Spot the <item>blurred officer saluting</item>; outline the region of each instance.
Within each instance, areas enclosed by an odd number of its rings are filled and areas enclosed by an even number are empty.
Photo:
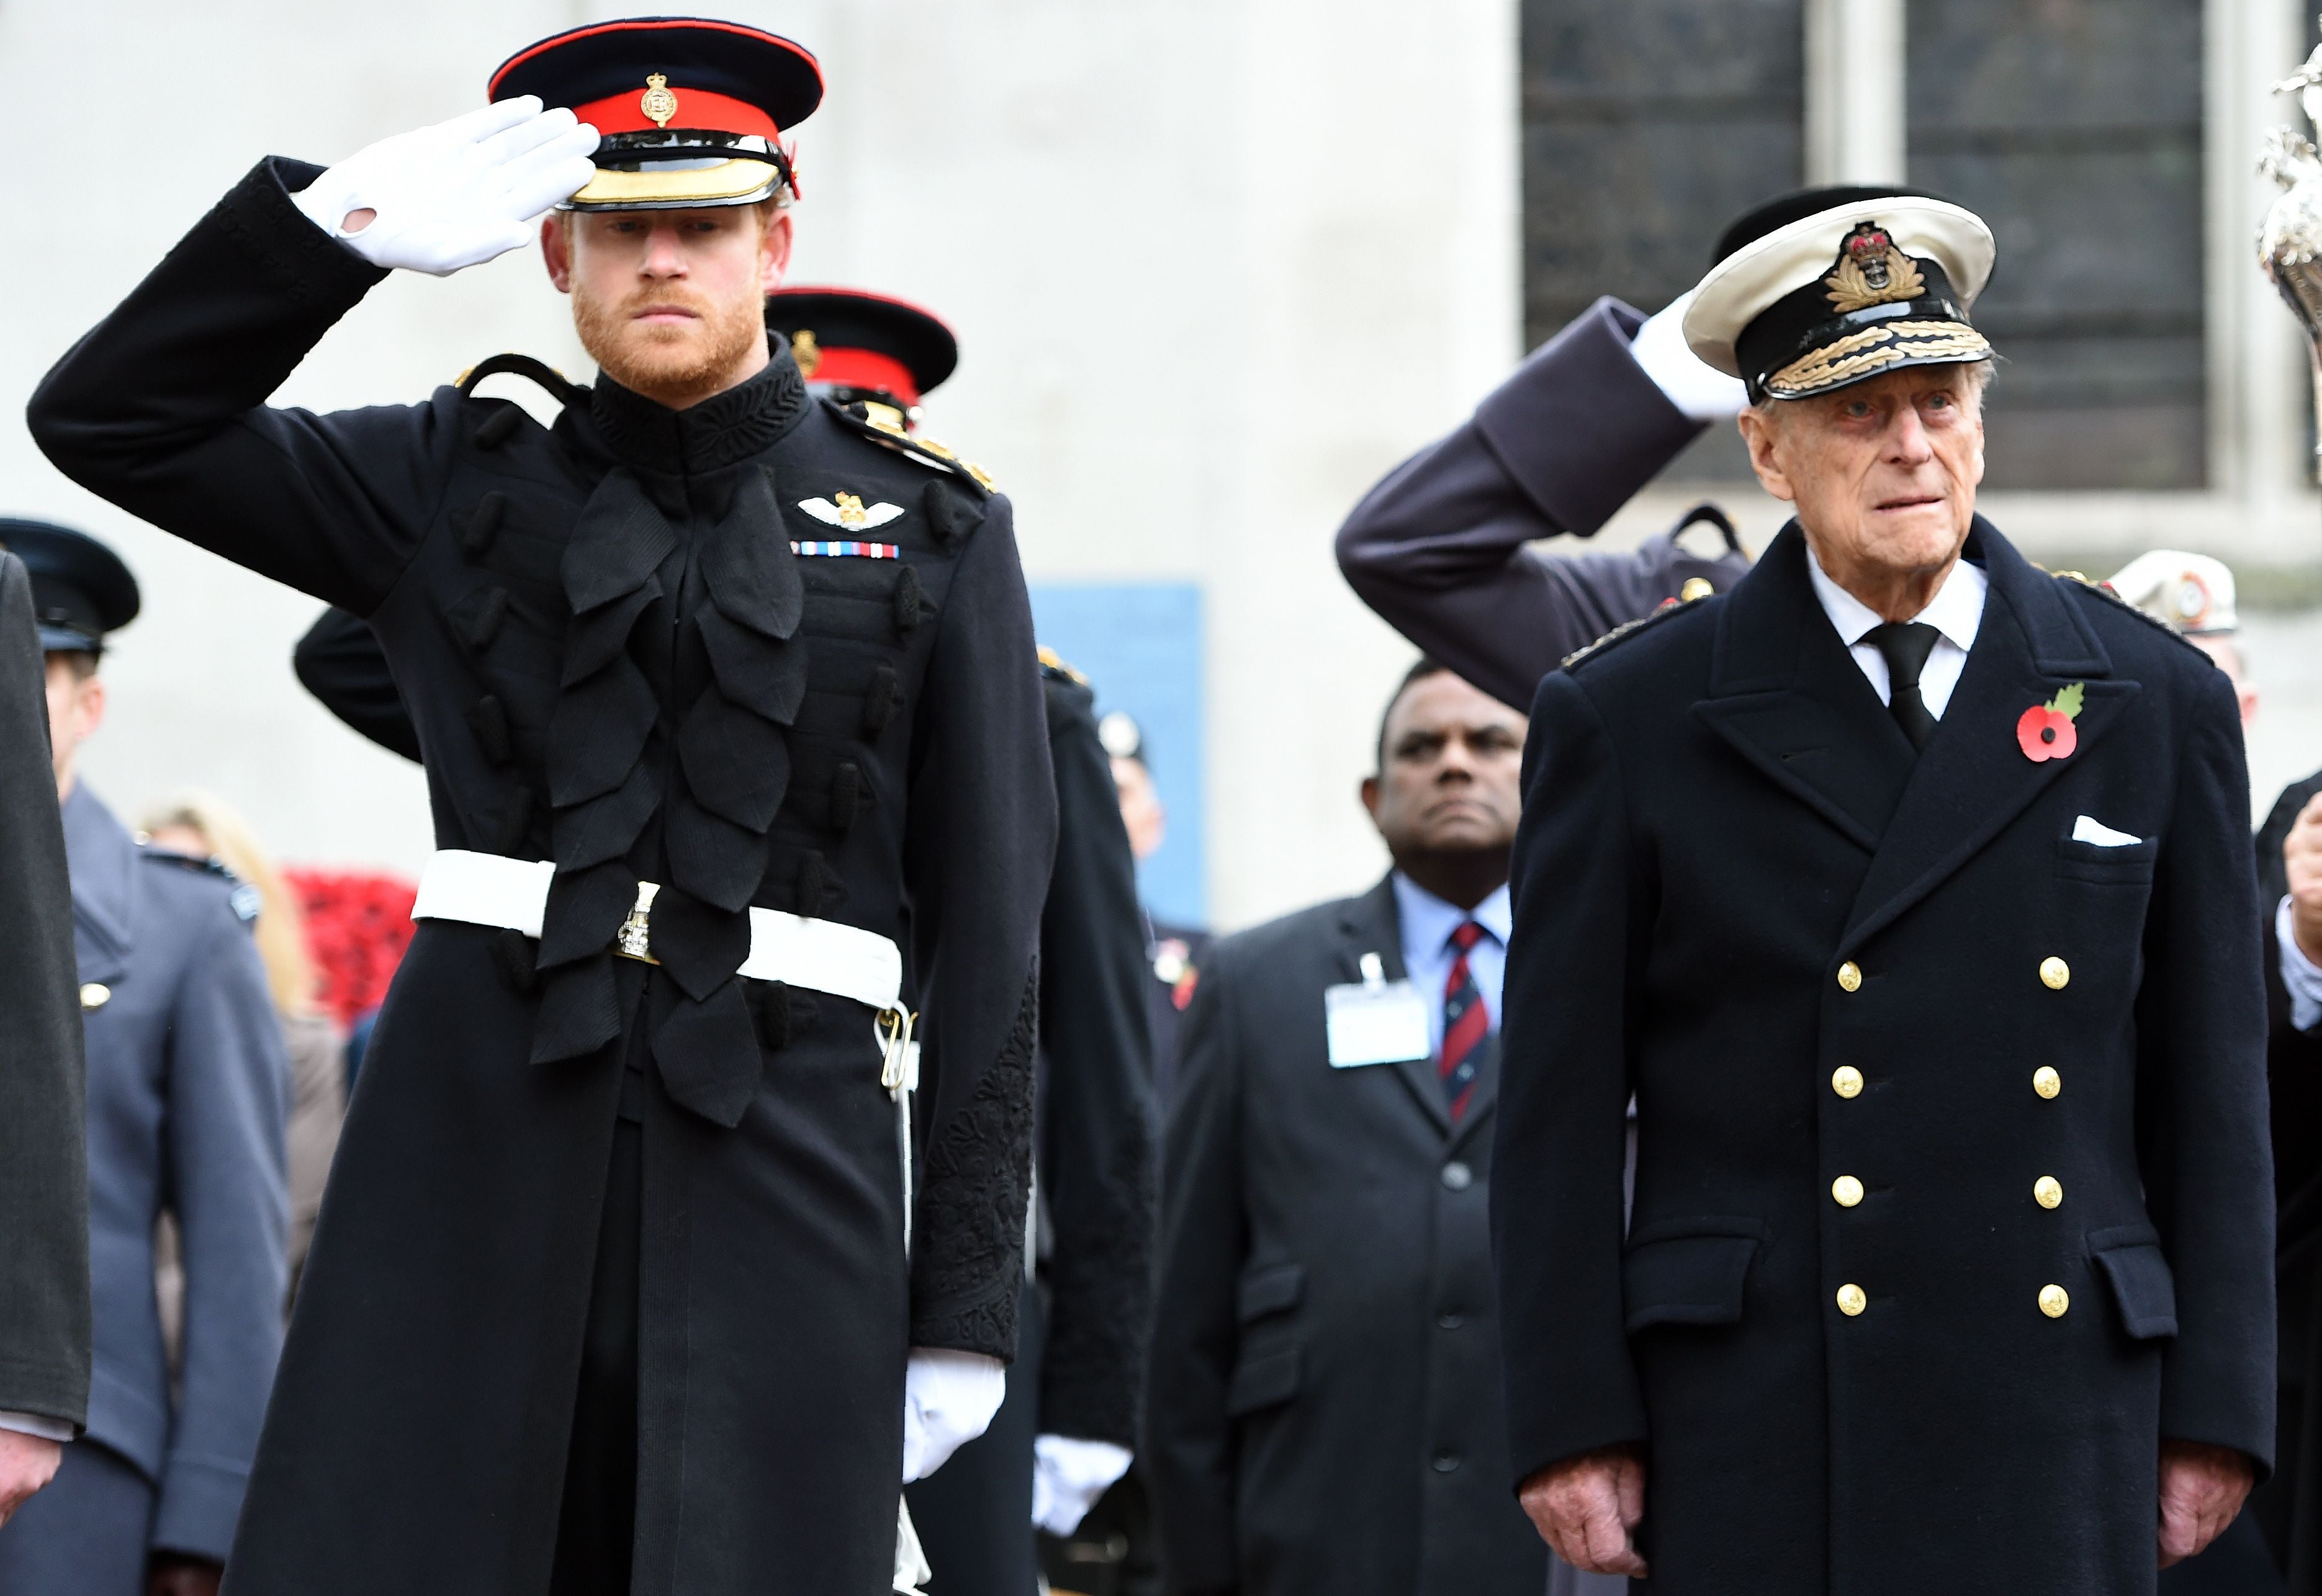
[[[78,751],[103,721],[106,692],[96,671],[106,637],[138,614],[138,588],[124,564],[104,544],[69,529],[20,522],[0,524],[0,537],[29,567],[44,651],[55,783],[62,806],[87,1063],[87,1134],[96,1358],[85,1437],[67,1449],[55,1482],[0,1531],[0,1588],[15,1596],[203,1596],[217,1591],[279,1356],[287,1263],[284,1132],[289,1067],[251,932],[257,897],[216,866],[135,840],[77,774]],[[182,1239],[185,1300],[181,1385],[173,1392],[156,1300],[153,1237],[162,1212],[174,1216]]]
[[[1486,1199],[1502,1079],[1496,1023],[1510,911],[1506,884],[1525,718],[1429,660],[1399,684],[1380,726],[1377,768],[1360,793],[1394,862],[1391,873],[1362,897],[1320,906],[1212,944],[1191,1008],[1164,1173],[1163,1262],[1147,1415],[1148,1455],[1168,1591],[1249,1596],[1539,1596],[1551,1562],[1510,1494]]]
[[[1541,1532],[1575,1561],[1672,1591],[1945,1593],[1982,1587],[2138,1592],[2224,1528],[2273,1454],[2272,1221],[2263,1069],[2263,1015],[2241,734],[2232,685],[2197,650],[2103,590],[2036,570],[1976,511],[1989,343],[1968,318],[1994,259],[1990,231],[1969,211],[1926,196],[1875,190],[1772,204],[1731,228],[1685,322],[1695,352],[1748,384],[1742,429],[1760,481],[1797,515],[1732,592],[1644,621],[1542,681],[1533,709],[1507,988],[1507,1063],[1493,1206],[1516,1478]],[[1632,1095],[1638,1128],[1633,1210],[1623,1224],[1623,1122]]]

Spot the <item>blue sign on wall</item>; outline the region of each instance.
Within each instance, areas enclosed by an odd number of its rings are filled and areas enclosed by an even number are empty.
[[[1136,719],[1144,734],[1147,762],[1168,816],[1165,844],[1140,866],[1140,888],[1148,911],[1167,923],[1206,926],[1202,622],[1201,589],[1188,583],[1036,584],[1030,596],[1039,639],[1092,680],[1099,716],[1122,709]]]

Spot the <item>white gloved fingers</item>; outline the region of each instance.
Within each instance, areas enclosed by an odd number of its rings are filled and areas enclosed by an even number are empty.
[[[542,169],[527,173],[521,183],[512,186],[504,196],[506,214],[526,223],[527,233],[531,222],[587,185],[596,176],[597,167],[585,156],[564,156]]]
[[[490,104],[422,131],[442,134],[451,141],[462,143],[480,143],[504,131],[542,114],[544,103],[537,96],[525,95]]]
[[[570,108],[560,107],[542,113],[500,131],[475,143],[476,153],[488,165],[506,165],[547,144],[580,125]]]

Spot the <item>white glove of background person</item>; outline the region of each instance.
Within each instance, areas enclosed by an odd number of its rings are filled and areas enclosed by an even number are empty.
[[[984,1433],[1005,1396],[1005,1365],[996,1358],[956,1350],[913,1349],[907,1365],[904,1412],[903,1481],[908,1483],[936,1473],[959,1446]]]
[[[1732,418],[1747,405],[1744,384],[1707,365],[1693,353],[1683,334],[1682,323],[1695,296],[1690,290],[1644,323],[1632,341],[1632,354],[1647,375],[1680,412],[1695,421],[1706,423]]]
[[[1099,1497],[1126,1472],[1133,1459],[1130,1451],[1111,1443],[1045,1435],[1036,1436],[1032,1520],[1036,1527],[1059,1537],[1072,1535]]]
[[[528,96],[494,104],[451,121],[379,141],[326,170],[293,199],[309,219],[372,264],[446,276],[525,245],[534,237],[533,221],[590,181],[599,133],[563,107],[543,113],[541,99]]]

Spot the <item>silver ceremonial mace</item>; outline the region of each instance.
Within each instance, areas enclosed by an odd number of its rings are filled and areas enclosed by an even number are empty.
[[[2322,412],[2322,156],[2313,141],[2288,127],[2277,127],[2268,136],[2259,156],[2259,171],[2274,178],[2284,191],[2270,207],[2260,229],[2259,262],[2304,329],[2308,342],[2318,410]],[[2300,69],[2277,86],[2275,93],[2297,93],[2309,124],[2322,132],[2322,46],[2318,46]],[[2317,438],[2317,455],[2322,455],[2322,438]]]

